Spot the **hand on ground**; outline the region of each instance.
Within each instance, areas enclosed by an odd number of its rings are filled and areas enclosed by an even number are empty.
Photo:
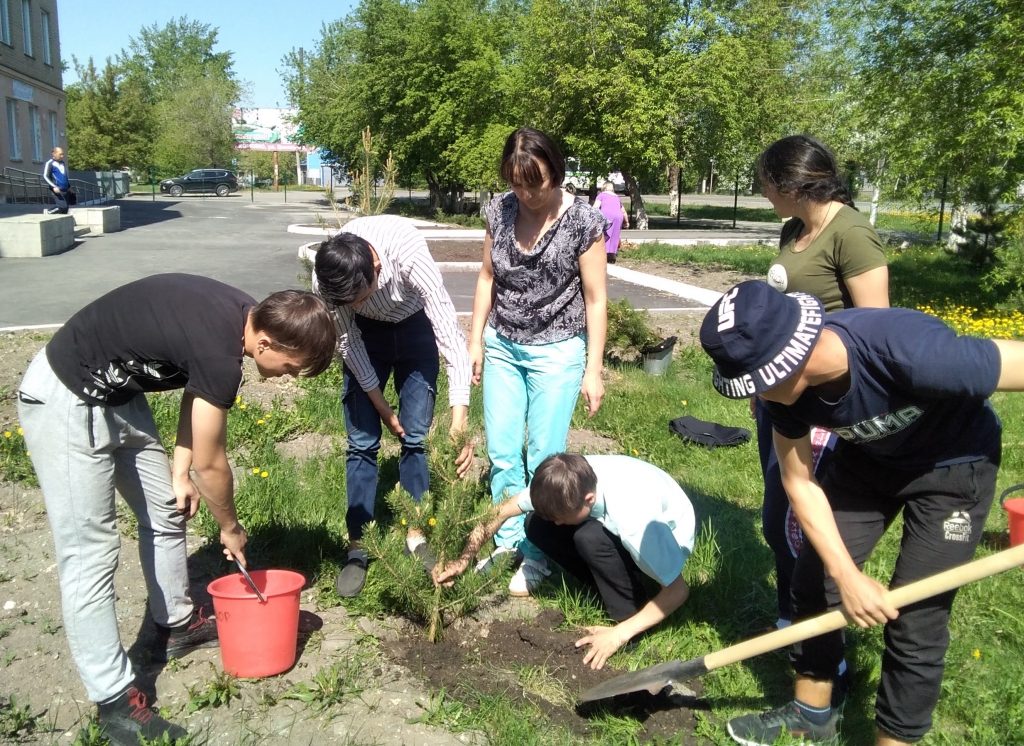
[[[576,648],[590,646],[583,659],[584,664],[595,670],[600,670],[612,655],[627,642],[629,638],[623,638],[617,627],[597,626],[585,627],[587,635],[577,640],[575,644]]]

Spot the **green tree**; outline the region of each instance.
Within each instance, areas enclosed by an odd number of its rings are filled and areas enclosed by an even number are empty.
[[[181,173],[197,167],[232,166],[235,152],[231,121],[237,89],[231,82],[204,75],[201,71],[193,70],[181,81],[182,85],[169,96],[156,104],[156,135],[153,148],[154,162],[160,172]]]
[[[145,93],[134,81],[126,79],[123,73],[108,59],[102,71],[98,72],[90,58],[84,66],[76,64],[79,81],[67,87],[67,115],[68,147],[76,168],[104,170],[124,167],[143,168],[150,163],[153,125],[153,112],[146,100]]]
[[[961,227],[966,224],[966,205],[1016,198],[1016,186],[1024,176],[1021,147],[1024,142],[1024,68],[1020,63],[1024,49],[1024,19],[1016,0],[873,0],[865,4],[869,25],[863,36],[859,74],[863,78],[865,115],[885,124],[880,137],[909,194],[923,196],[933,194],[944,179],[948,179],[949,195]]]

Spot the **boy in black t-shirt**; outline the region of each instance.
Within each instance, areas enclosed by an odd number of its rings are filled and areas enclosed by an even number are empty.
[[[216,642],[216,622],[195,608],[188,592],[185,522],[197,512],[201,495],[220,527],[225,556],[243,563],[247,536],[235,513],[232,477],[225,449],[227,414],[242,381],[243,356],[252,357],[262,376],[317,375],[330,365],[336,346],[335,324],[324,302],[311,293],[289,290],[275,293],[259,304],[244,292],[205,277],[169,273],[146,278],[113,290],[76,313],[33,360],[19,388],[19,417],[43,493],[54,538],[66,635],[89,698],[99,705],[99,723],[113,744],[137,744],[140,735],[148,739],[183,737],[185,730],[162,719],[135,684],[135,674],[118,634],[113,583],[119,548],[114,496],[115,486],[137,516],[141,562],[147,586],[149,610],[165,642],[153,657],[176,657]],[[184,388],[171,471],[144,393]]]
[[[885,623],[885,647],[876,702],[877,745],[915,743],[927,733],[940,691],[954,591],[908,606],[898,613],[885,599],[885,587],[862,573],[860,569],[888,525],[903,511],[903,536],[890,587],[897,587],[968,561],[978,545],[993,497],[1001,449],[1001,424],[986,398],[995,391],[1024,391],[1024,343],[960,337],[935,318],[907,309],[849,309],[825,316],[820,300],[804,293],[782,294],[757,280],[730,288],[705,317],[700,333],[702,346],[715,362],[713,386],[729,398],[761,397],[771,417],[783,484],[807,538],[797,563],[792,589],[795,616],[806,617],[840,605],[861,628]],[[733,718],[727,726],[731,737],[740,744],[772,744],[783,731],[819,742],[835,737],[838,714],[830,708],[832,676],[843,653],[839,630],[796,645],[790,656],[797,675],[794,701],[768,713]],[[811,426],[831,428],[841,439],[820,483],[815,479],[808,432]]]

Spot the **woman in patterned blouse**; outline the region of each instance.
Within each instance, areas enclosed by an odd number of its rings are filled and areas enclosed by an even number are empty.
[[[510,135],[504,147],[501,174],[512,189],[496,197],[488,206],[482,265],[476,289],[469,347],[474,384],[483,380],[484,414],[488,452],[491,462],[491,493],[496,503],[523,490],[536,467],[546,456],[565,450],[571,417],[581,391],[592,416],[603,398],[602,363],[607,324],[606,262],[603,232],[606,222],[600,211],[578,201],[561,187],[565,171],[564,157],[546,133],[523,127]],[[510,584],[511,594],[525,597],[548,573],[546,559],[526,540],[521,516],[506,523],[495,537],[498,553],[521,550],[525,558]]]

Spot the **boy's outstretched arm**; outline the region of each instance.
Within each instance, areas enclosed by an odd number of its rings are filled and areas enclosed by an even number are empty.
[[[463,573],[476,556],[482,545],[496,533],[504,522],[510,518],[523,514],[517,503],[518,498],[514,497],[507,499],[498,505],[494,518],[489,521],[478,524],[471,532],[461,556],[457,559],[447,563],[438,563],[431,574],[436,585],[450,585],[454,579]]]
[[[1005,340],[992,340],[999,350],[1001,361],[1001,370],[996,390],[1003,391],[1024,391],[1024,342]]]
[[[591,646],[583,658],[584,665],[588,665],[593,669],[601,669],[609,657],[635,636],[657,625],[679,608],[688,598],[689,588],[681,575],[667,586],[663,586],[659,593],[632,616],[613,626],[592,626],[586,628],[587,634],[575,643],[576,647]]]

